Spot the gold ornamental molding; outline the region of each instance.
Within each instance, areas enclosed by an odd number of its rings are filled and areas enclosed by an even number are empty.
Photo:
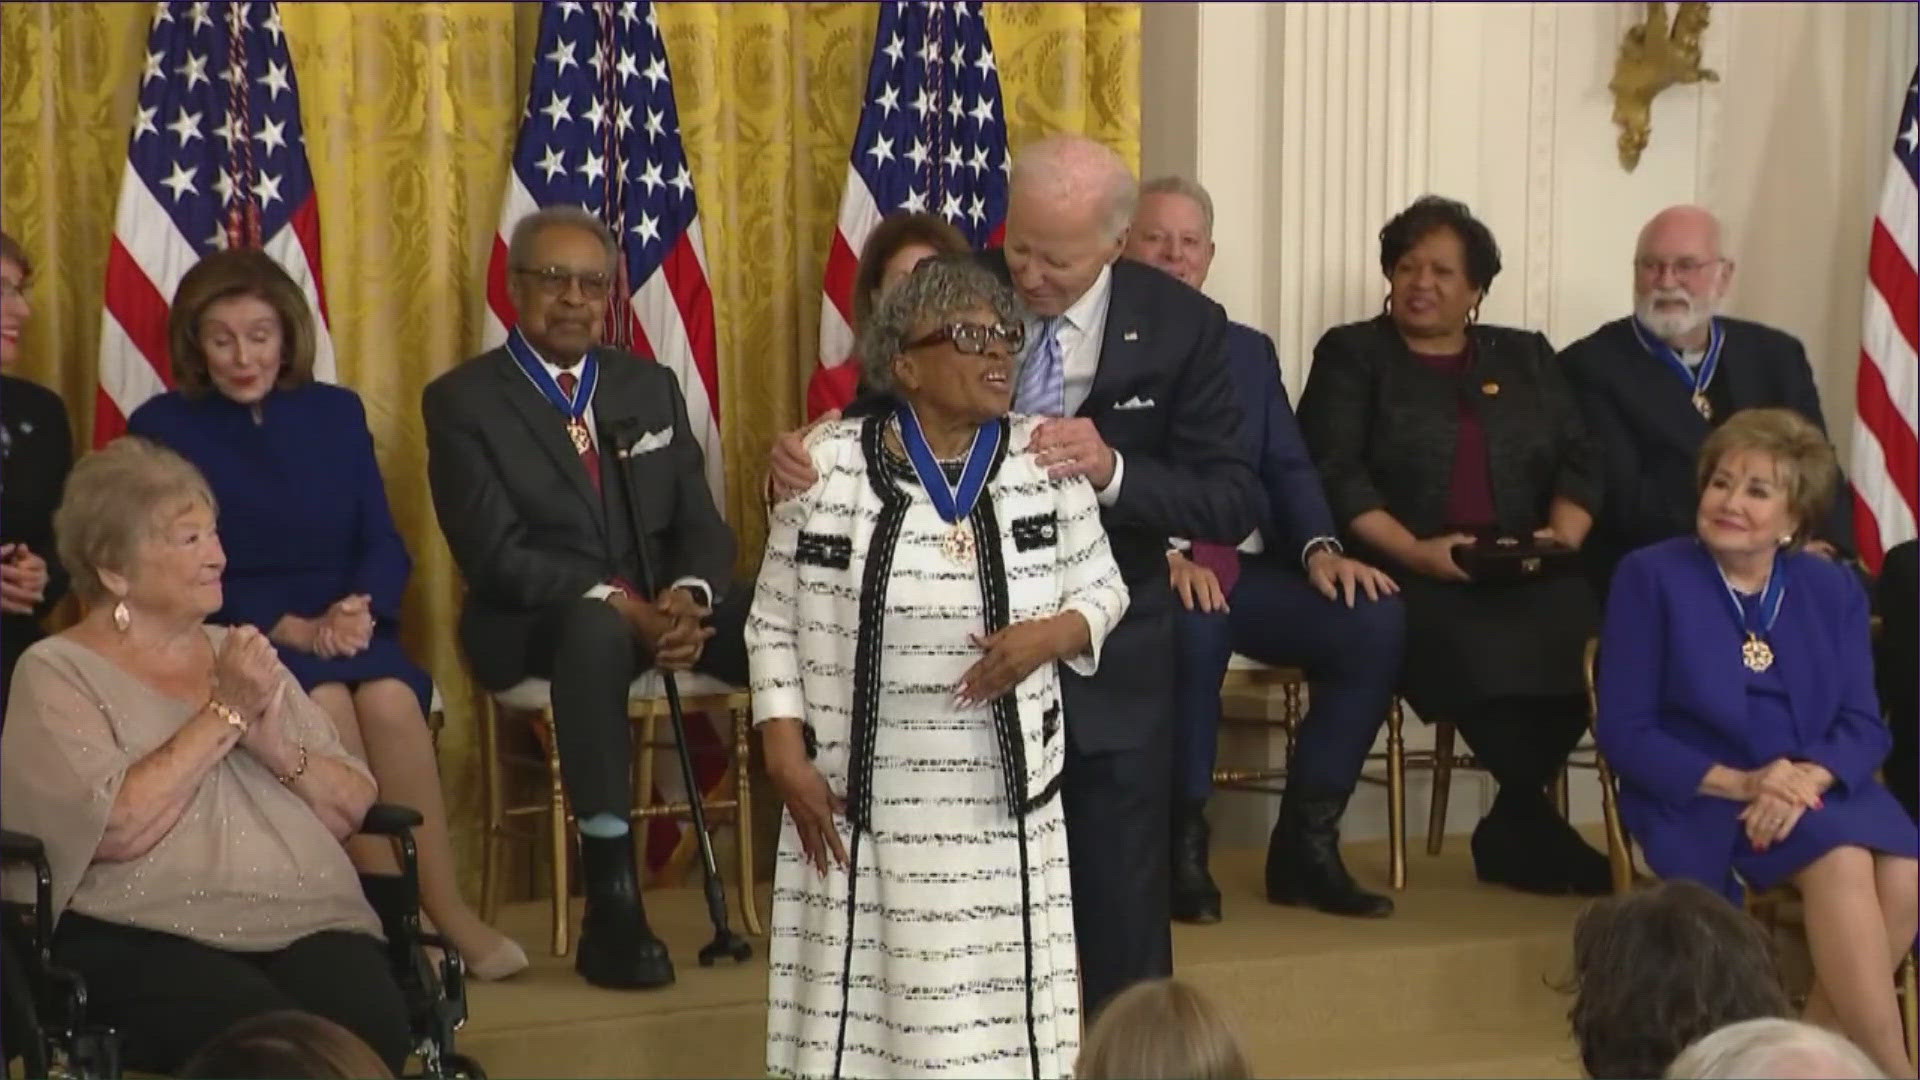
[[[1669,22],[1668,5],[1660,0],[1649,0],[1643,21],[1630,27],[1622,41],[1609,87],[1614,99],[1613,121],[1620,129],[1617,141],[1619,159],[1624,169],[1633,172],[1651,137],[1651,104],[1657,95],[1674,85],[1719,81],[1718,73],[1701,67],[1701,40],[1710,20],[1710,2],[1680,2]]]

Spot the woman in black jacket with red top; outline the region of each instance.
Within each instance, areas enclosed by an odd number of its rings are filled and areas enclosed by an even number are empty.
[[[1391,289],[1382,316],[1328,330],[1319,343],[1297,414],[1336,519],[1353,543],[1396,573],[1409,620],[1401,692],[1423,719],[1452,721],[1501,788],[1493,806],[1473,835],[1473,850],[1480,879],[1535,892],[1605,893],[1609,887],[1607,864],[1555,811],[1545,793],[1585,728],[1582,649],[1597,620],[1587,585],[1551,553],[1579,548],[1591,525],[1599,487],[1581,421],[1543,334],[1477,323],[1479,305],[1501,265],[1498,248],[1486,226],[1457,201],[1427,195],[1393,218],[1380,233],[1380,263]],[[1455,558],[1455,546],[1499,539],[1537,549],[1542,558],[1511,576],[1475,581]]]

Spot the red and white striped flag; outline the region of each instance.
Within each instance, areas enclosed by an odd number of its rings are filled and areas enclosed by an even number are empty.
[[[319,218],[313,181],[307,160],[292,64],[275,2],[174,2],[155,5],[107,266],[93,441],[99,447],[124,432],[126,419],[141,403],[173,385],[166,332],[170,301],[181,278],[203,255],[228,246],[262,247],[289,271],[314,308],[317,340],[314,376],[333,382],[335,365],[322,288]]]
[[[1916,535],[1916,466],[1916,419],[1920,414],[1920,327],[1920,288],[1916,288],[1916,248],[1920,246],[1920,190],[1916,184],[1916,147],[1920,147],[1920,118],[1916,111],[1916,97],[1920,95],[1920,69],[1908,88],[1872,232],[1862,345],[1856,385],[1856,417],[1852,431],[1851,463],[1856,541],[1867,567],[1877,574],[1885,550]]]
[[[715,323],[695,196],[681,140],[667,56],[651,3],[547,2],[543,8],[529,99],[516,142],[499,231],[494,244],[487,277],[489,308],[484,345],[501,345],[517,319],[506,289],[507,247],[513,226],[530,211],[557,204],[579,206],[602,217],[620,243],[622,285],[612,291],[607,341],[664,364],[677,375],[716,503],[724,506]]]
[[[858,384],[858,366],[849,360],[854,344],[852,292],[860,252],[873,228],[888,214],[903,211],[935,212],[957,226],[976,248],[998,245],[1004,231],[1009,166],[1006,128],[996,64],[981,3],[881,3],[864,105],[851,153],[849,170],[824,276],[819,364],[808,387],[808,417],[849,404]]]

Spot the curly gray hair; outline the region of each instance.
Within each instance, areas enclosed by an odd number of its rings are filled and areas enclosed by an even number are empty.
[[[885,293],[861,330],[858,351],[864,383],[876,392],[893,393],[896,389],[892,362],[913,336],[915,329],[929,323],[940,324],[979,307],[989,307],[1003,322],[1020,323],[1027,313],[1011,289],[969,256],[943,255],[927,257],[910,274]]]

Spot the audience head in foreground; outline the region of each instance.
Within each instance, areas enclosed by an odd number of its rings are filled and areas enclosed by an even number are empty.
[[[1172,978],[1137,983],[1115,997],[1101,1012],[1090,1030],[1075,1073],[1082,1080],[1242,1080],[1253,1075],[1234,1032],[1213,1004],[1192,987]]]
[[[1573,1002],[1568,1015],[1586,1073],[1601,1079],[1659,1076],[1678,1052],[1694,1040],[1733,1021],[1790,1015],[1766,932],[1756,921],[1714,892],[1691,881],[1675,880],[1592,902],[1577,919],[1574,932]]]
[[[1737,1022],[1721,1028],[1689,1046],[1674,1060],[1664,1075],[1671,1080],[1879,1080],[1886,1076],[1863,1051],[1843,1037],[1817,1025],[1787,1019],[1765,1018]]]
[[[251,1017],[234,1025],[198,1051],[179,1074],[184,1080],[383,1080],[394,1075],[366,1043],[341,1025],[314,1014],[293,1010],[282,1010]]]

